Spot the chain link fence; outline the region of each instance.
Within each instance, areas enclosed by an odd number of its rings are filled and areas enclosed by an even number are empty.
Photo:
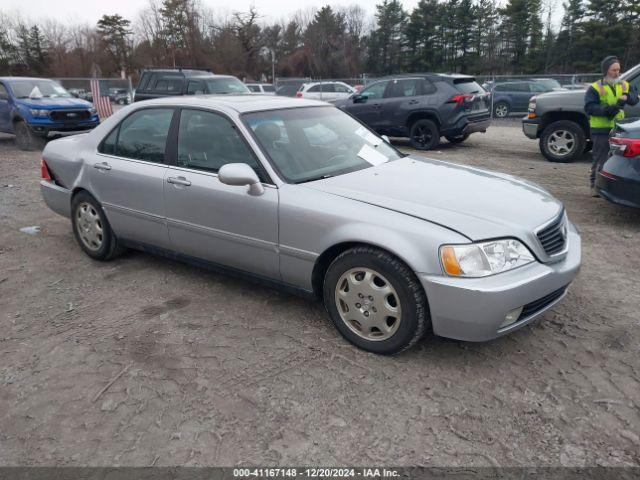
[[[102,96],[108,96],[112,103],[119,105],[126,105],[132,102],[134,92],[131,76],[124,79],[117,77],[105,77],[103,78],[98,78],[100,90]],[[74,97],[93,102],[93,98],[91,90],[90,83],[93,78],[89,77],[58,77],[60,78],[53,78],[72,94]]]

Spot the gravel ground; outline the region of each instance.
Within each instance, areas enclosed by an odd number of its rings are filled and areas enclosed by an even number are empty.
[[[46,209],[38,190],[40,154],[18,152],[11,137],[0,137],[0,465],[223,465],[249,464],[481,466],[640,465],[639,269],[640,214],[589,197],[587,181],[590,156],[568,165],[546,163],[534,142],[523,137],[517,122],[503,122],[457,146],[444,143],[428,156],[517,174],[541,184],[564,201],[583,238],[584,266],[564,301],[534,324],[499,340],[478,345],[430,337],[403,355],[388,358],[362,352],[346,343],[333,329],[321,305],[248,282],[133,251],[109,263],[96,263],[83,254],[73,239],[69,222]],[[21,227],[40,226],[37,234],[20,232]]]

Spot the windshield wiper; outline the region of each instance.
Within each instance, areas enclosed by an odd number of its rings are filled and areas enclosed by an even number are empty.
[[[333,175],[331,174],[327,174],[319,176],[318,176],[296,182],[296,184],[300,184],[310,182],[324,179],[333,177]]]

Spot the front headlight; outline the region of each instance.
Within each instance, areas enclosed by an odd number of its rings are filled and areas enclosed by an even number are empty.
[[[519,241],[514,239],[502,239],[465,245],[445,245],[440,248],[440,256],[444,272],[448,275],[462,277],[482,277],[506,271],[525,265],[534,261],[534,257],[527,247]]]
[[[37,117],[47,117],[49,112],[48,110],[44,109],[31,109],[29,110],[32,116]]]

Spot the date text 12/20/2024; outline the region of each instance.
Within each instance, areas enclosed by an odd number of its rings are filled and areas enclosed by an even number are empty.
[[[401,476],[397,470],[384,468],[312,468],[307,467],[303,468],[238,468],[233,470],[233,477],[238,478],[250,478],[252,477],[261,478],[356,478],[360,477],[365,478],[388,478]]]

